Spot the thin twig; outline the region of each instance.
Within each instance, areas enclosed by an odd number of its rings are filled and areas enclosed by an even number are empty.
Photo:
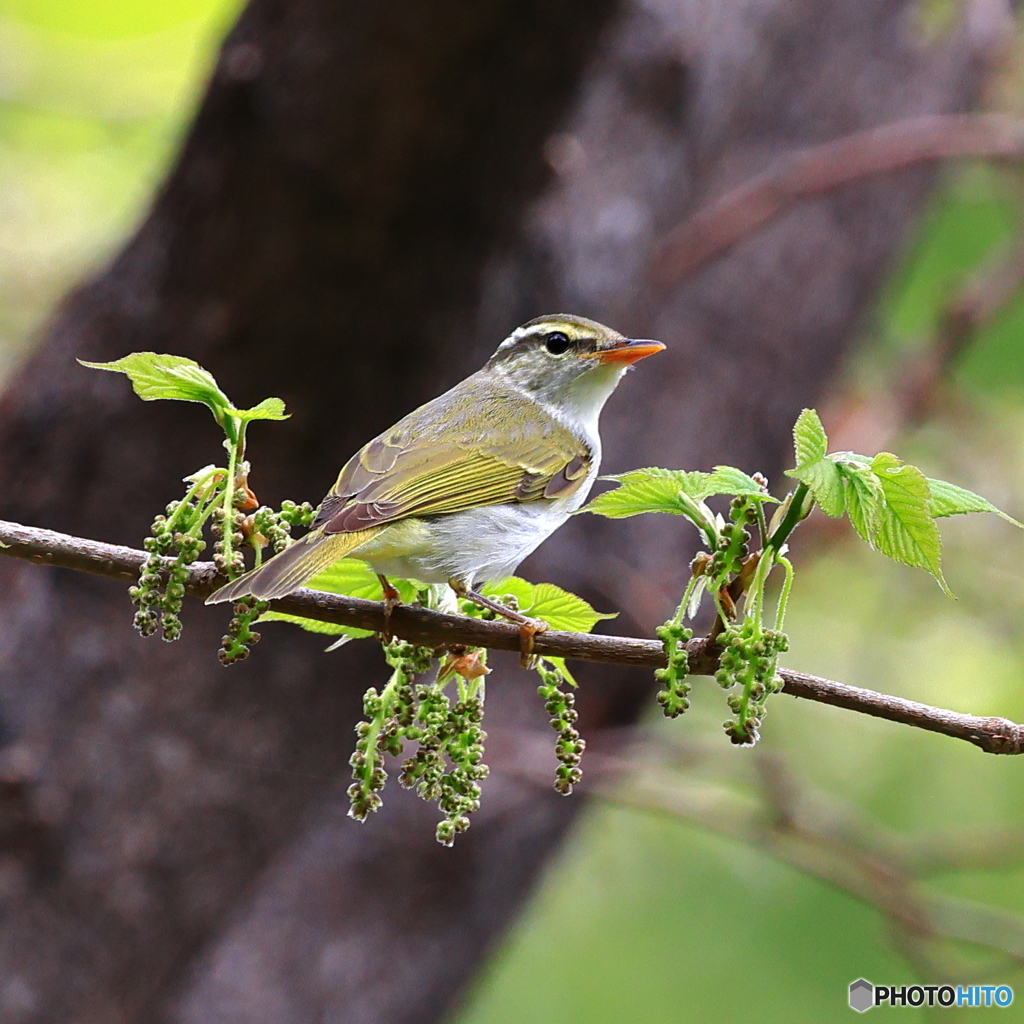
[[[714,200],[662,237],[651,262],[650,279],[658,289],[673,287],[747,235],[802,200],[863,178],[939,159],[966,157],[1024,159],[1024,122],[1005,114],[930,115],[891,123],[781,156],[764,171]]]
[[[704,830],[747,845],[847,893],[885,915],[903,952],[928,979],[956,974],[979,982],[989,977],[954,944],[938,949],[934,940],[969,941],[1019,961],[1024,960],[1024,917],[994,906],[937,893],[924,885],[908,852],[916,846],[914,836],[895,833],[835,796],[805,787],[778,750],[762,751],[761,757],[728,760],[728,777],[715,770],[725,748],[717,743],[666,741],[665,731],[635,728],[600,730],[588,735],[587,768],[579,790],[620,807],[690,823]],[[543,732],[500,730],[488,734],[504,751],[491,771],[527,781],[542,789],[550,788],[551,748]],[[947,870],[962,869],[954,846],[944,847],[951,858]]]
[[[785,693],[965,740],[990,753],[1017,754],[1024,751],[1024,726],[1002,718],[972,716],[781,668]],[[141,551],[0,520],[0,553],[41,564],[134,581],[148,555]],[[438,647],[460,645],[519,651],[521,640],[518,626],[454,615],[412,605],[402,605],[392,610],[388,624],[392,634],[421,646]],[[534,637],[534,652],[539,655],[650,668],[663,667],[666,659],[660,641],[549,630]],[[302,588],[270,605],[276,611],[380,632],[385,628],[384,604]],[[205,598],[226,581],[211,562],[192,565],[186,590],[194,597]],[[718,666],[719,648],[705,639],[693,639],[687,645],[693,674],[712,675]]]

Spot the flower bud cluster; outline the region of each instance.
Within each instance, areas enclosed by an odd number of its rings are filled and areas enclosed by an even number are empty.
[[[756,504],[751,498],[737,497],[730,503],[729,518],[720,528],[718,542],[705,571],[710,580],[707,588],[713,592],[728,584],[733,576],[741,572],[743,562],[749,552],[750,528],[757,520]]]
[[[470,823],[468,815],[479,808],[481,788],[478,782],[488,775],[489,769],[483,762],[485,734],[481,727],[484,709],[483,702],[483,686],[475,693],[458,700],[450,709],[440,739],[450,762],[450,769],[439,778],[438,808],[446,815],[437,825],[436,839],[445,846],[452,846],[456,835],[468,829]]]
[[[446,679],[415,686],[414,679],[429,669],[433,652],[395,639],[384,649],[394,674],[381,695],[372,687],[364,697],[365,720],[358,724],[356,749],[350,760],[354,782],[349,788],[350,815],[360,822],[382,805],[379,794],[387,780],[382,761],[383,755],[401,756],[406,741],[416,742],[416,750],[402,765],[398,782],[405,788],[413,788],[423,800],[436,801],[444,817],[437,827],[438,842],[451,846],[457,834],[469,828],[469,815],[480,806],[480,782],[490,771],[483,762],[485,734],[481,727],[484,708],[484,687],[479,677],[460,682],[458,699],[453,702],[445,692]]]
[[[233,510],[230,516],[226,516],[222,508],[218,507],[212,515],[211,533],[217,538],[213,551],[213,560],[219,571],[233,579],[245,571],[244,559],[241,552],[241,547],[245,539],[243,529],[247,524],[245,514],[237,509]],[[236,499],[244,500],[244,492],[240,491],[236,493]],[[225,529],[229,522],[230,530],[225,536]]]
[[[562,795],[570,795],[583,776],[579,766],[585,749],[585,742],[575,727],[579,715],[574,706],[574,694],[561,688],[564,681],[562,674],[545,659],[540,658],[535,668],[542,680],[537,692],[545,700],[545,708],[550,717],[550,725],[558,735],[555,749],[556,757],[560,763],[556,771],[554,789]]]
[[[376,689],[372,687],[365,692],[363,709],[366,720],[359,722],[356,727],[357,742],[355,750],[349,760],[354,781],[349,787],[347,792],[350,802],[349,816],[362,823],[370,813],[379,809],[383,802],[377,793],[385,787],[386,775],[377,755],[375,724],[382,718],[383,703]]]
[[[282,522],[286,523],[291,527],[298,527],[307,528],[311,526],[316,516],[316,510],[308,501],[298,504],[287,499],[282,502],[279,516]]]
[[[768,696],[782,689],[782,680],[776,674],[777,655],[788,649],[788,638],[780,631],[761,628],[752,617],[747,617],[743,622],[731,625],[724,630],[719,639],[724,648],[716,678],[722,688],[742,687],[739,691],[728,695],[727,702],[736,717],[724,723],[725,731],[735,745],[751,745],[757,742]]]
[[[664,645],[667,662],[666,668],[655,670],[655,679],[665,687],[657,693],[657,701],[667,718],[676,718],[691,706],[688,697],[692,686],[688,681],[689,667],[686,643],[692,636],[692,630],[684,627],[679,623],[671,620],[656,629],[656,635]]]
[[[180,615],[189,575],[189,566],[203,551],[205,544],[198,535],[198,526],[194,524],[198,513],[196,506],[186,500],[167,505],[167,515],[156,516],[144,545],[148,557],[141,570],[138,583],[129,589],[129,595],[136,608],[133,624],[143,637],[153,635],[159,627],[164,641],[172,642],[180,637],[182,630]]]
[[[275,554],[281,552],[291,544],[291,531],[294,526],[307,527],[312,523],[315,513],[311,504],[307,502],[300,505],[287,500],[282,503],[280,513],[266,506],[261,506],[251,517],[251,532],[257,538],[263,538],[272,545]]]
[[[229,623],[227,631],[221,639],[221,647],[218,653],[219,660],[225,667],[248,658],[251,646],[259,642],[261,634],[251,629],[252,623],[269,608],[269,602],[259,600],[250,595],[242,598],[235,604],[233,610],[234,614]]]

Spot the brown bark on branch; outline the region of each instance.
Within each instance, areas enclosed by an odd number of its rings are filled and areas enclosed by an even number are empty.
[[[383,603],[302,588],[270,604],[275,611],[381,632],[387,627],[398,637],[420,645],[436,647],[459,645],[514,651],[520,650],[520,634],[516,625],[476,619],[405,604],[395,608],[386,624]],[[1024,751],[1024,727],[1004,718],[972,716],[781,668],[785,693],[965,740],[992,754],[1018,754]],[[0,521],[0,553],[32,562],[134,581],[148,556],[143,551]],[[655,669],[665,665],[664,648],[659,641],[549,630],[534,637],[534,652],[540,655]],[[211,562],[197,562],[190,568],[187,592],[203,599],[226,581]],[[718,647],[703,637],[687,643],[692,674],[712,675],[718,667]]]

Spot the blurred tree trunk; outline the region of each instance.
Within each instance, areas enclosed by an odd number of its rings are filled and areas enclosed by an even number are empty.
[[[616,7],[610,0],[394,0],[252,0],[225,43],[196,121],[146,222],[107,271],[72,294],[0,407],[0,517],[136,545],[183,475],[218,458],[216,430],[203,410],[173,403],[140,404],[121,378],[80,370],[73,358],[108,359],[145,348],[199,359],[241,405],[280,394],[293,419],[252,429],[253,483],[263,501],[318,499],[355,446],[480,364],[510,327],[541,312],[576,311],[666,341],[671,349],[623,384],[604,420],[607,471],[654,463],[701,468],[722,460],[771,471],[781,463],[792,419],[833,374],[927,190],[928,172],[894,174],[803,205],[656,302],[646,288],[645,267],[656,238],[712,194],[760,169],[771,155],[906,114],[962,109],[971,99],[989,39],[983,17],[927,45],[915,35],[915,6],[895,0],[644,0]],[[250,661],[226,673],[214,658],[224,609],[188,608],[185,639],[170,647],[134,635],[126,596],[109,582],[15,563],[0,565],[2,664],[0,668],[0,1021],[427,1022],[445,1012],[514,915],[581,805],[516,778],[517,737],[546,727],[530,677],[503,663],[489,700],[492,775],[473,829],[448,851],[432,840],[433,810],[389,786],[384,811],[361,828],[345,817],[346,764],[363,688],[383,677],[382,658],[369,643],[326,657],[317,638],[273,626]],[[527,569],[626,612],[616,627],[651,629],[680,587],[687,541],[657,522],[608,523],[578,519],[541,550]],[[585,730],[633,722],[646,691],[633,673],[589,672],[581,701]]]

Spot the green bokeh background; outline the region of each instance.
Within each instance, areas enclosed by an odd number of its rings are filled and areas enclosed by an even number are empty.
[[[623,1021],[820,1022],[855,1019],[845,1005],[846,985],[857,976],[897,984],[925,980],[893,940],[883,914],[848,893],[781,863],[751,842],[728,839],[686,821],[609,802],[594,802],[525,915],[465,1003],[462,1024],[619,1024]],[[54,302],[76,279],[98,267],[129,233],[172,156],[220,36],[238,6],[237,0],[0,0],[0,378],[21,359]],[[960,710],[1024,719],[1023,536],[998,519],[978,517],[944,522],[946,577],[959,599],[951,603],[929,579],[862,550],[847,537],[810,529],[794,544],[800,569],[791,614],[790,666]],[[730,749],[720,731],[725,706],[711,681],[698,680],[692,714],[674,723],[651,723],[658,734],[715,751],[676,773],[681,789],[711,778],[744,792],[757,756],[783,757],[800,784],[919,849],[938,835],[955,849],[996,833],[1024,836],[1024,759],[990,757],[963,743],[783,697],[773,700],[759,752]],[[946,170],[942,187],[865,332],[865,348],[846,371],[850,386],[870,396],[888,388],[905,358],[929,343],[942,303],[973,272],[1013,240],[1020,225],[1015,172],[971,165]],[[1024,298],[1016,299],[957,363],[954,391],[926,424],[891,441],[898,452],[927,471],[980,491],[1019,517],[1024,515]],[[935,873],[924,884],[931,890],[1024,913],[1024,874],[1012,839],[997,856]],[[1024,1021],[1024,978],[1004,968],[995,980],[1018,986],[1021,996],[1010,1010],[979,1011],[1003,1021]],[[875,1010],[873,1019],[925,1020],[925,1010]],[[940,1020],[976,1019],[979,1010],[933,1013]],[[950,956],[975,957],[968,947],[951,947]]]

